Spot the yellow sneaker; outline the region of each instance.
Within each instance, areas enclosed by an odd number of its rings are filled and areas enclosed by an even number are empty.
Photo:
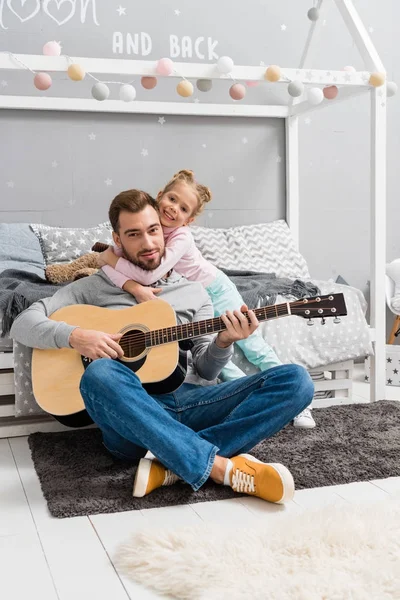
[[[180,478],[171,471],[166,469],[159,461],[142,458],[140,461],[136,472],[133,489],[133,497],[142,497],[148,494],[158,487],[171,485],[178,481]]]
[[[233,490],[240,493],[244,493],[255,496],[270,502],[281,504],[289,501],[293,498],[295,489],[294,481],[290,472],[284,465],[277,463],[264,463],[248,454],[241,454],[230,459],[233,465],[230,475],[230,482]]]

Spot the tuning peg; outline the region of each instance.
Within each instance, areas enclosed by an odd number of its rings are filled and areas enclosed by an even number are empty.
[[[307,324],[309,326],[313,326],[314,324],[314,323],[311,318],[309,318]]]
[[[325,325],[326,324],[326,320],[325,317],[322,317],[321,320],[321,325]]]
[[[341,322],[341,319],[339,317],[335,317],[333,321],[334,324],[337,324]]]

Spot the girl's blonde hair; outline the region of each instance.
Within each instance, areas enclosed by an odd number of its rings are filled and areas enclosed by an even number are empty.
[[[198,202],[198,208],[192,216],[197,216],[203,211],[205,204],[211,201],[212,195],[209,188],[197,182],[195,179],[193,171],[189,170],[179,170],[160,192],[158,198],[168,192],[178,183],[183,182],[192,188],[196,194]]]

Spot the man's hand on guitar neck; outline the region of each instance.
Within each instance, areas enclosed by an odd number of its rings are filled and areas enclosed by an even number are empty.
[[[226,326],[226,330],[222,331],[217,336],[216,341],[217,347],[226,348],[235,342],[248,337],[257,329],[259,323],[253,311],[249,310],[246,305],[242,305],[241,310],[229,311],[224,315],[220,315],[222,320]],[[242,313],[248,311],[248,318]]]
[[[70,345],[80,354],[93,360],[100,358],[113,358],[122,357],[124,353],[118,342],[122,336],[122,333],[114,334],[110,334],[94,330],[83,329],[79,327],[73,330],[69,338]]]

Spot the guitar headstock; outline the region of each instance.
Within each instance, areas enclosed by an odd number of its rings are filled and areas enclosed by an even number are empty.
[[[343,293],[337,293],[322,296],[318,296],[310,298],[304,298],[290,303],[290,308],[291,314],[300,316],[307,319],[319,318],[326,319],[324,318],[334,317],[336,322],[339,322],[338,317],[347,315],[347,311]]]

